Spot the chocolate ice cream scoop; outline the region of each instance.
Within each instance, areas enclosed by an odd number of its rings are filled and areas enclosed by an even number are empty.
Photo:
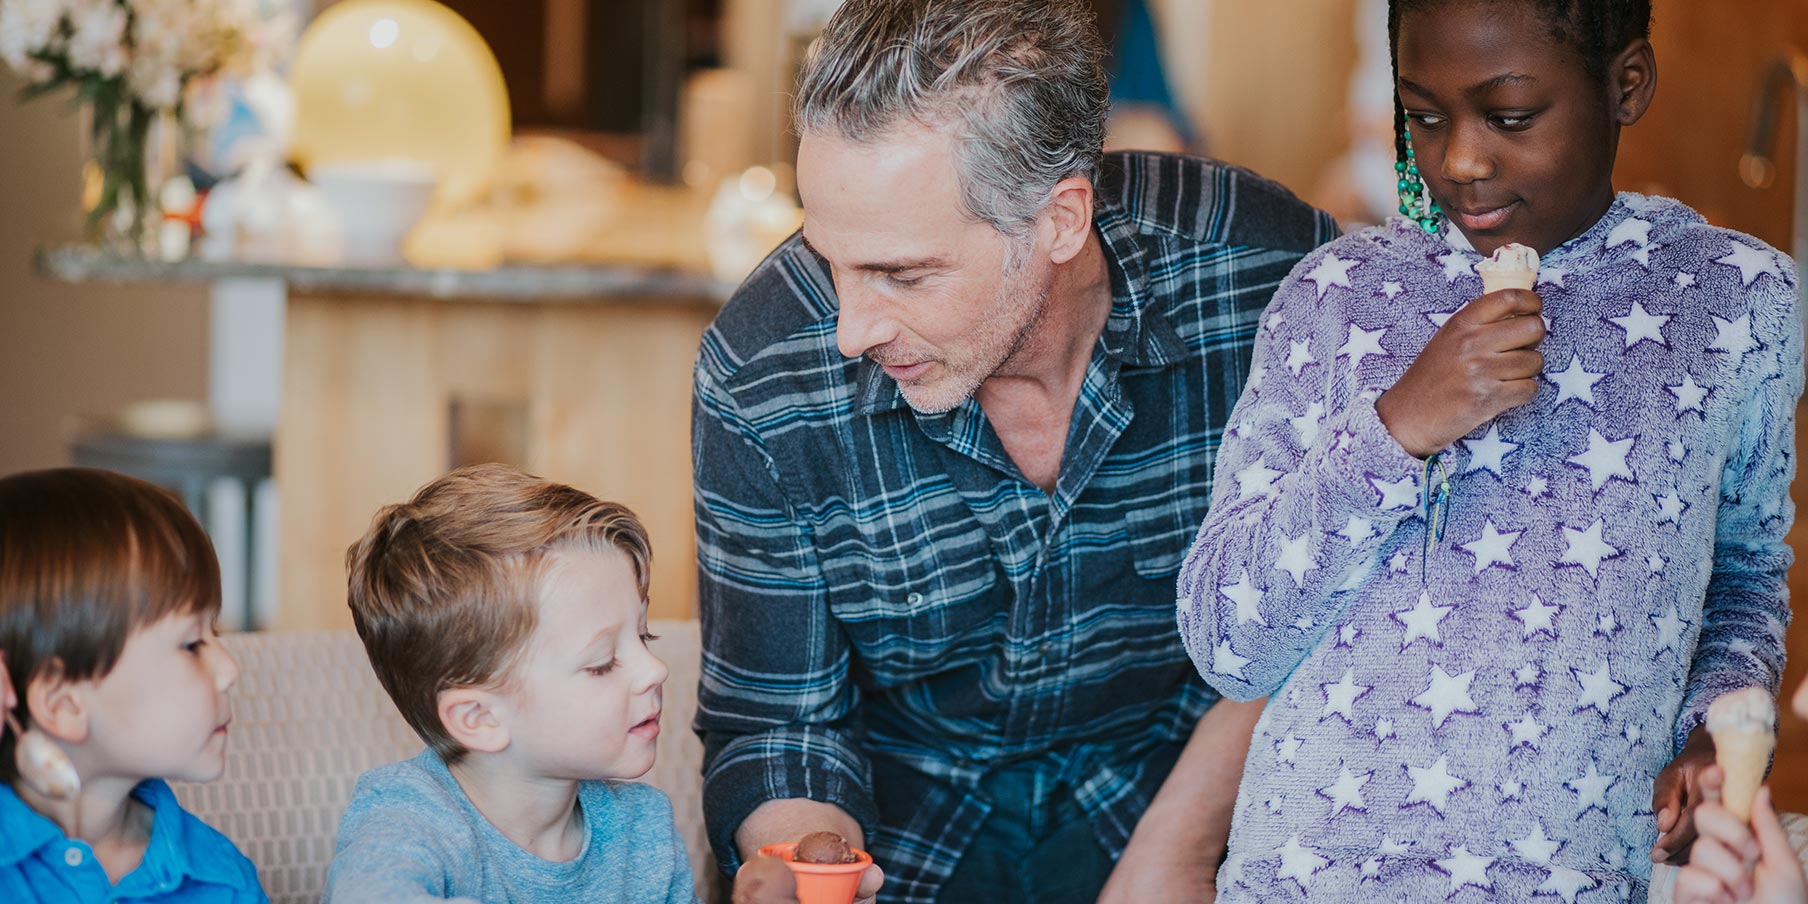
[[[859,858],[852,853],[846,840],[841,836],[832,832],[817,832],[805,836],[798,842],[793,859],[796,863],[841,864],[857,862]]]

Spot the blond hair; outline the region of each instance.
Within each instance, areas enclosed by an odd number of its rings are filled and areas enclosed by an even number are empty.
[[[438,695],[451,688],[502,686],[536,624],[540,565],[548,553],[559,549],[620,550],[632,563],[643,603],[647,597],[651,552],[646,529],[630,510],[562,484],[531,476],[511,467],[492,464],[459,468],[424,486],[410,501],[380,509],[365,536],[347,550],[348,598],[354,621],[376,674],[406,721],[447,763],[457,762],[467,751],[448,734],[438,716]]]

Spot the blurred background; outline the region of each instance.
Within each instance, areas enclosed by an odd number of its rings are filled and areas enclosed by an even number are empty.
[[[119,0],[117,19],[58,23],[59,0],[0,0],[0,139],[0,473],[79,462],[148,474],[185,492],[221,545],[230,623],[244,627],[344,627],[342,553],[374,512],[454,464],[501,459],[628,503],[646,516],[659,553],[653,585],[655,614],[683,618],[694,613],[688,443],[689,375],[697,337],[738,279],[797,224],[785,99],[801,58],[837,0],[196,0],[206,17],[152,20],[162,2]],[[1093,0],[1114,50],[1114,145],[1208,153],[1272,177],[1353,227],[1393,207],[1385,3],[1368,0]],[[1803,0],[1656,0],[1655,42],[1661,75],[1656,107],[1623,141],[1618,187],[1677,196],[1718,222],[1798,253],[1808,229],[1796,166],[1808,88],[1808,3]],[[109,58],[106,40],[167,45],[165,70]],[[1808,806],[1806,780],[1781,787],[1786,804]],[[1808,752],[1808,730],[1789,727],[1782,748]],[[76,96],[77,88],[122,79],[125,88]],[[205,30],[210,41],[197,51],[182,41]]]

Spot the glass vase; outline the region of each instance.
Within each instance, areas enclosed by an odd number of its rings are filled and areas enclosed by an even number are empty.
[[[137,258],[158,257],[158,240],[165,216],[158,198],[163,187],[179,170],[179,129],[173,112],[154,110],[114,89],[93,91],[83,109],[83,201],[85,241],[110,253]]]

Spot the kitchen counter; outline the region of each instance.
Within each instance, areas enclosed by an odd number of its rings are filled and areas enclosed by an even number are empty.
[[[277,608],[272,626],[284,629],[349,628],[343,557],[380,506],[404,500],[423,484],[458,464],[500,460],[627,505],[642,517],[655,544],[651,616],[694,617],[696,592],[689,445],[691,370],[700,336],[733,288],[694,268],[633,264],[514,265],[482,271],[320,267],[200,260],[165,263],[124,259],[82,246],[57,246],[36,255],[41,273],[68,282],[212,284],[216,309],[234,301],[221,287],[261,285],[280,298],[270,319],[281,324],[268,358],[279,348],[279,400],[275,406],[274,475],[279,496]]]

